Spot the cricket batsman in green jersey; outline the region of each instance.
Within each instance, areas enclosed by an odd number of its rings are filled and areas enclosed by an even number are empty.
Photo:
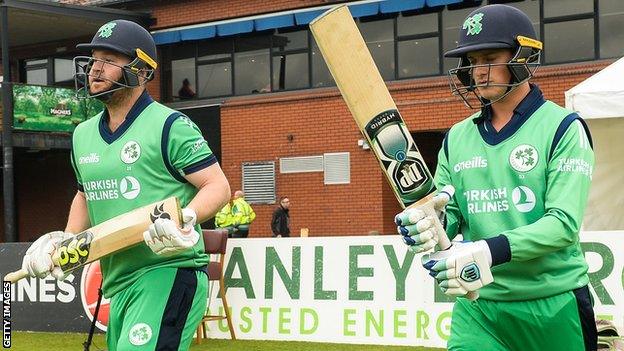
[[[50,255],[58,241],[113,217],[171,196],[177,196],[182,206],[183,226],[179,228],[169,219],[158,218],[144,234],[145,243],[101,259],[104,297],[110,298],[110,312],[107,330],[108,351],[145,350],[187,350],[197,327],[205,311],[207,298],[207,256],[198,224],[214,215],[229,199],[230,190],[228,182],[197,126],[184,115],[152,100],[145,89],[145,84],[152,79],[156,68],[156,46],[149,32],[134,22],[117,20],[105,24],[97,32],[90,43],[77,45],[79,49],[88,51],[91,55],[74,58],[78,97],[97,97],[107,106],[104,111],[79,125],[73,134],[72,161],[78,183],[78,190],[71,205],[66,230],[45,234],[32,245],[24,259],[23,267],[33,276],[42,277],[50,273],[59,279],[61,274],[51,261]]]
[[[594,165],[591,137],[583,120],[575,113],[545,99],[537,86],[528,82],[540,63],[541,46],[529,18],[518,9],[505,5],[488,5],[475,10],[463,21],[457,48],[446,52],[445,56],[460,58],[459,67],[448,71],[453,94],[461,96],[467,105],[481,110],[453,126],[443,142],[435,177],[436,187],[453,186],[456,191],[446,206],[446,232],[451,239],[460,233],[466,241],[453,243],[450,249],[427,254],[422,257],[423,265],[446,294],[458,297],[454,305],[448,349],[488,351],[513,350],[596,350],[597,336],[588,283],[587,266],[578,239]],[[437,219],[425,217],[422,211],[417,208],[403,211],[395,219],[404,242],[415,252],[422,252],[434,246],[438,235],[432,222]],[[473,301],[464,297],[477,289],[480,297]],[[438,195],[441,203],[449,196]]]

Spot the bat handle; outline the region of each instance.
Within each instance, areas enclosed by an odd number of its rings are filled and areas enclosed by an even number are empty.
[[[29,276],[28,272],[25,270],[21,269],[10,273],[4,276],[4,281],[8,281],[12,283],[15,283],[20,280]]]

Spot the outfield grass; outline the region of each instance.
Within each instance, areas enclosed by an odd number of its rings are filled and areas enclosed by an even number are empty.
[[[234,351],[314,351],[322,350],[327,351],[370,351],[382,349],[392,351],[438,351],[443,349],[400,346],[355,345],[345,344],[298,342],[270,341],[242,340],[211,339],[203,341],[201,345],[192,344],[190,351],[219,351],[223,350]],[[86,334],[68,333],[43,333],[13,332],[11,351],[83,351],[82,343],[86,340]],[[94,338],[90,351],[106,350],[105,340],[103,334],[98,334]]]

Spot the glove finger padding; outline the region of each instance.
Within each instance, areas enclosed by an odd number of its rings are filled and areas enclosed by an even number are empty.
[[[411,224],[415,224],[426,216],[426,213],[419,208],[409,208],[395,216],[395,223],[400,226],[406,226]]]

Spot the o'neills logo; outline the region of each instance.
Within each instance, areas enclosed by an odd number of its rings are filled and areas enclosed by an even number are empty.
[[[73,112],[69,109],[63,109],[51,108],[50,110],[50,114],[56,116],[70,116],[72,113]]]
[[[466,169],[479,168],[486,168],[487,166],[487,159],[486,159],[481,156],[476,156],[471,159],[466,161],[464,161],[460,162],[454,165],[453,169],[455,173],[457,173],[461,171]]]
[[[96,261],[86,266],[85,266],[82,272],[81,283],[80,287],[81,291],[81,302],[86,315],[89,319],[89,321],[93,321],[98,298],[98,289],[101,283],[102,277],[99,261]],[[110,299],[102,298],[97,320],[96,325],[101,331],[106,331],[109,318]]]
[[[79,159],[79,164],[90,164],[99,163],[100,159],[99,155],[95,153],[91,153],[87,156],[81,156]]]

